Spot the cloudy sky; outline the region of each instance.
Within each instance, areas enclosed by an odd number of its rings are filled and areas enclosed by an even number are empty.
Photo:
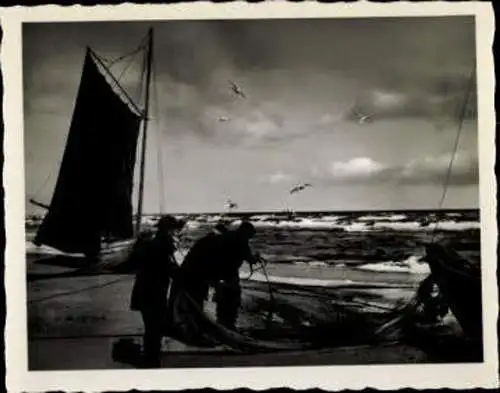
[[[438,206],[475,59],[474,18],[461,16],[433,18],[382,18],[305,20],[185,21],[155,23],[155,78],[147,167],[145,206],[146,212],[169,211],[221,211],[228,196],[243,210],[281,210],[287,207],[297,210],[432,209]],[[25,119],[26,195],[48,203],[53,190],[78,87],[86,44],[106,59],[113,59],[134,49],[147,32],[147,23],[117,23],[32,24],[24,26],[23,41]],[[463,128],[444,206],[450,208],[478,207],[476,96],[474,86],[466,107]],[[132,97],[139,99],[135,78],[141,61],[138,56],[120,79]],[[299,182],[309,182],[314,186],[291,196],[288,190]],[[116,76],[120,75],[128,63],[124,60],[111,67]],[[232,92],[229,80],[233,81],[243,90],[243,96]],[[28,212],[35,212],[34,207],[28,204]]]

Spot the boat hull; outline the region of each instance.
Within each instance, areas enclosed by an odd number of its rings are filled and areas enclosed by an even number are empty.
[[[70,276],[87,275],[91,275],[117,271],[126,263],[133,249],[135,243],[135,239],[129,239],[127,240],[111,243],[104,247],[97,258],[89,258],[83,254],[49,253],[38,253],[36,252],[27,254],[27,276],[29,280]]]
[[[454,251],[441,245],[436,244],[432,244],[427,246],[425,258],[429,265],[433,276],[443,294],[446,298],[451,310],[457,319],[466,335],[475,338],[482,338],[482,292],[480,271],[479,266],[475,266]]]

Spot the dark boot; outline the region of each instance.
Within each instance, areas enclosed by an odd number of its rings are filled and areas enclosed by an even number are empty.
[[[143,318],[145,330],[143,341],[143,354],[141,363],[147,368],[155,368],[160,367],[161,363],[160,361],[161,345],[163,335],[162,322],[157,313],[149,311],[142,311],[141,313]]]
[[[238,283],[223,283],[217,286],[215,296],[216,306],[217,322],[228,329],[232,330],[236,330],[236,323],[241,302],[241,289]]]

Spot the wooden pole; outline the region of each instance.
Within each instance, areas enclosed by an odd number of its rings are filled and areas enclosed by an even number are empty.
[[[143,124],[141,157],[140,164],[139,190],[138,197],[137,216],[135,230],[137,235],[140,231],[143,208],[144,180],[145,174],[146,149],[147,137],[147,129],[149,118],[149,100],[150,92],[151,72],[153,57],[153,30],[151,27],[148,32],[148,44],[146,64],[146,80],[145,103]]]

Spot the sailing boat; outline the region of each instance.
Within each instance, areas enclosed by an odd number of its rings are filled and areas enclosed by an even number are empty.
[[[45,245],[70,254],[83,254],[88,260],[99,260],[105,254],[114,254],[131,248],[135,236],[139,233],[142,217],[144,185],[146,139],[147,135],[153,42],[153,30],[149,29],[144,49],[144,59],[141,86],[145,86],[144,108],[139,108],[111,72],[105,61],[88,46],[85,56],[82,74],[65,149],[51,202],[48,206],[31,199],[34,204],[48,209],[34,240],[35,245]],[[142,127],[142,147],[139,159],[139,186],[135,227],[132,201],[133,195],[134,171]]]

